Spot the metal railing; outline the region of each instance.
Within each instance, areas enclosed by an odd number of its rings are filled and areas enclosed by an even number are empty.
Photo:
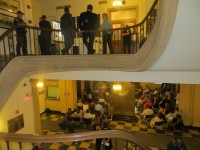
[[[92,149],[91,145],[93,141],[93,139],[101,139],[102,142],[105,138],[110,138],[112,141],[113,145],[115,149],[119,148],[116,143],[116,139],[119,139],[124,140],[123,143],[122,149],[131,150],[135,150],[139,149],[144,150],[150,150],[150,148],[144,144],[146,142],[141,143],[132,133],[126,131],[114,130],[103,130],[99,131],[95,131],[79,133],[67,134],[44,135],[36,135],[14,134],[0,133],[0,140],[4,141],[7,145],[5,146],[7,150],[11,150],[14,146],[11,144],[15,144],[15,149],[18,148],[21,150],[24,149],[23,143],[25,145],[30,144],[33,150],[37,150],[39,145],[42,143],[45,148],[45,150],[48,150],[50,145],[53,143],[57,143],[61,146],[58,148],[62,150],[66,149],[64,145],[65,142],[74,142],[75,149],[79,150],[79,142],[82,141],[87,141],[89,144],[90,149]],[[19,143],[17,147],[16,143]],[[103,143],[102,146],[103,148]]]
[[[113,53],[116,54],[128,54],[126,53],[132,54],[137,53],[149,36],[153,29],[156,19],[158,4],[158,0],[155,1],[144,19],[138,24],[131,26],[127,28],[119,28],[111,30],[112,34]],[[7,65],[10,60],[17,56],[16,47],[16,27],[12,27],[5,32],[0,36],[0,71]],[[101,36],[103,31],[99,30],[97,31],[84,31],[76,32],[75,35],[74,45],[72,47],[69,51],[69,54],[74,54],[87,55],[87,47],[83,44],[81,35],[85,32],[95,32],[96,37],[93,44],[94,54],[103,54],[102,38]],[[23,26],[27,31],[26,35],[27,39],[27,55],[41,55],[41,51],[40,48],[41,44],[38,39],[40,31],[48,31],[48,29],[44,29],[36,27],[28,26]],[[64,39],[62,34],[60,30],[51,30],[51,43],[46,45],[50,50],[50,55],[62,55],[62,51],[64,48]],[[125,46],[124,48],[122,33],[124,29],[130,30],[130,52],[125,51]],[[78,46],[78,51],[76,50]]]

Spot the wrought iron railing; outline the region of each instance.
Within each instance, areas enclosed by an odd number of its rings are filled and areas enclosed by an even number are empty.
[[[158,4],[158,0],[155,0],[155,1],[144,19],[138,24],[131,26],[128,27],[128,30],[130,30],[131,36],[131,45],[130,52],[128,53],[132,54],[137,53],[149,36],[153,29],[156,19]],[[0,38],[0,71],[2,70],[11,59],[17,56],[16,49],[16,35],[15,31],[17,27],[12,27],[1,35]],[[95,51],[94,50],[94,54],[102,54],[102,39],[101,37],[102,31],[100,30],[96,31],[85,31],[75,32],[76,36],[74,44],[71,49],[70,48],[69,54],[79,54],[83,55],[87,54],[87,49],[83,43],[82,41],[81,34],[84,32],[96,32],[96,38],[95,38],[93,47]],[[28,55],[41,55],[40,45],[38,41],[38,34],[41,30],[45,30],[48,31],[48,29],[42,29],[37,27],[27,26],[23,26],[26,28],[27,32],[26,34],[27,38],[27,45]],[[51,35],[52,43],[51,41],[50,50],[50,54],[53,55],[60,55],[62,54],[62,50],[64,47],[64,39],[62,35],[60,30],[52,30]],[[123,42],[122,33],[125,28],[118,28],[112,30],[113,35],[112,36],[112,41],[114,52],[114,54],[127,54],[124,49]],[[75,48],[75,46],[79,48],[78,53]]]
[[[144,144],[146,142],[141,143],[132,133],[126,131],[114,130],[104,130],[100,131],[95,131],[79,133],[71,134],[66,134],[46,135],[36,135],[14,134],[0,133],[0,139],[1,141],[6,143],[4,148],[8,150],[10,150],[14,148],[13,144],[14,145],[15,145],[15,148],[22,150],[24,146],[22,145],[27,145],[28,143],[33,146],[32,147],[33,150],[37,150],[38,149],[37,145],[43,144],[45,148],[45,150],[49,149],[49,145],[53,143],[59,143],[60,145],[59,149],[63,150],[66,149],[63,144],[66,142],[74,142],[74,146],[75,146],[77,150],[79,149],[79,141],[87,141],[89,144],[90,149],[92,149],[91,145],[94,138],[95,139],[102,139],[102,141],[106,138],[112,138],[110,139],[114,142],[111,143],[115,143],[114,141],[117,139],[125,140],[123,141],[124,143],[122,147],[121,146],[122,149],[131,150],[141,149],[142,150],[150,150],[150,148]],[[118,144],[112,144],[114,145],[116,149],[120,149],[116,145]],[[19,143],[17,147],[16,143]],[[101,146],[104,147],[104,145]]]

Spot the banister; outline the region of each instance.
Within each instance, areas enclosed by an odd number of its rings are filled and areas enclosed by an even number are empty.
[[[139,141],[133,134],[127,131],[115,130],[102,130],[100,131],[95,131],[79,133],[68,134],[64,134],[46,135],[37,135],[19,134],[14,134],[4,133],[0,133],[0,139],[5,141],[14,142],[18,142],[37,143],[58,143],[76,141],[81,141],[94,139],[99,138],[114,138],[128,140],[128,141],[133,143],[139,147],[145,150],[150,150],[150,148],[145,145],[144,142]]]

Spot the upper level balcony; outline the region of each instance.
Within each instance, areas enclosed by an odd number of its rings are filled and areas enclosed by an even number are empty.
[[[196,14],[185,13],[188,20],[180,29],[180,24],[185,18],[180,14],[185,11],[186,6],[192,5],[194,7],[197,2],[179,2],[175,0],[169,1],[160,0],[158,5],[156,5],[157,15],[151,18],[151,12],[142,25],[141,24],[130,26],[133,35],[132,40],[132,49],[131,54],[124,54],[120,40],[121,36],[121,29],[113,29],[113,44],[116,48],[115,54],[103,55],[101,49],[101,45],[96,43],[94,47],[96,51],[96,55],[87,55],[87,51],[81,42],[81,38],[77,40],[76,43],[79,47],[79,55],[70,55],[60,56],[63,44],[62,40],[54,43],[56,46],[54,53],[60,55],[40,56],[40,51],[37,47],[37,33],[33,32],[41,30],[40,28],[31,27],[27,27],[28,47],[28,56],[22,56],[16,57],[14,29],[9,30],[1,36],[1,59],[0,97],[1,99],[0,104],[1,108],[21,79],[27,76],[36,74],[41,70],[45,73],[63,71],[92,71],[97,70],[116,71],[131,72],[139,71],[139,75],[143,71],[151,72],[164,71],[173,71],[186,72],[185,76],[178,81],[185,81],[189,83],[199,83],[198,74],[199,76],[198,54],[197,50],[200,44],[195,40],[200,34],[196,33],[197,30],[191,28],[190,32],[184,33],[188,22],[193,22],[191,15],[196,16]],[[60,31],[54,30],[52,34],[58,36]],[[5,135],[5,141],[10,140],[10,135]],[[34,137],[33,139],[27,141],[33,143],[38,139]],[[16,141],[20,143],[26,141],[20,139]],[[95,41],[98,42],[101,41],[98,36]],[[198,25],[200,23],[196,20],[197,22],[194,26]],[[152,28],[148,33],[148,27]],[[190,39],[193,34],[195,38]],[[182,38],[187,37],[188,35],[188,40]],[[150,25],[147,24],[150,19]],[[65,142],[61,140],[56,142]],[[175,76],[180,76],[180,73],[176,75]],[[73,54],[73,50],[69,52]],[[191,72],[196,72],[193,74],[189,73]],[[156,22],[151,23],[152,20]]]

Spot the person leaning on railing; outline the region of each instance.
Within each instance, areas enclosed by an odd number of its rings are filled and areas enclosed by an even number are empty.
[[[101,31],[102,29],[103,37],[103,54],[107,54],[107,43],[110,51],[110,54],[113,54],[112,38],[112,31],[109,31],[109,29],[112,29],[112,25],[109,20],[108,17],[107,13],[104,13],[102,14],[103,22],[100,27]]]
[[[60,25],[61,31],[64,36],[64,39],[65,47],[62,51],[62,54],[65,55],[65,54],[68,55],[69,53],[70,48],[73,46],[74,42],[74,33],[76,30],[75,26],[72,19],[72,16],[70,12],[69,7],[65,7],[64,10],[64,14],[61,18],[60,21]]]
[[[41,19],[42,17],[42,19],[39,23],[40,28],[45,28],[50,30],[41,30],[40,39],[41,37],[40,41],[41,39],[41,46],[40,44],[41,48],[40,46],[41,50],[41,54],[44,55],[50,55],[51,39],[51,29],[52,29],[51,25],[49,21],[47,21],[47,19],[46,15],[42,15]]]
[[[17,42],[16,47],[17,56],[20,56],[21,54],[21,47],[22,49],[22,53],[23,55],[27,55],[28,54],[27,49],[27,39],[26,34],[27,32],[25,28],[26,24],[22,19],[22,15],[23,15],[25,14],[20,11],[17,11],[17,16],[14,20],[14,24],[15,26],[19,26],[21,27],[17,27],[16,30],[16,38]]]
[[[87,6],[87,11],[81,13],[78,21],[78,25],[80,29],[81,30],[86,31],[82,33],[83,42],[86,47],[87,47],[88,53],[89,54],[94,54],[95,52],[94,48],[93,50],[93,45],[95,37],[95,33],[94,31],[90,32],[84,30],[97,30],[98,28],[98,18],[97,14],[96,14],[92,12],[93,8],[92,4]],[[89,38],[89,43],[88,41]]]

